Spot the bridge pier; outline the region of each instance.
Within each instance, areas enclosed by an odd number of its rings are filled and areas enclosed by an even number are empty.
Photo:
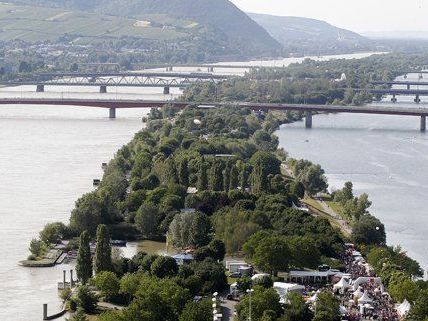
[[[43,320],[48,320],[48,304],[43,304]]]
[[[105,85],[101,85],[100,88],[100,93],[107,93],[107,86]]]
[[[391,102],[396,103],[397,101],[396,95],[394,93],[393,96],[391,100]]]
[[[116,108],[109,108],[109,118],[111,119],[115,119],[116,117]]]
[[[164,86],[163,94],[165,95],[169,95],[170,93],[170,87],[166,86],[165,88]]]
[[[45,90],[44,89],[44,85],[39,84],[38,86],[37,84],[36,91],[37,92],[44,92]]]
[[[305,116],[305,127],[308,129],[312,128],[312,111],[306,111]]]
[[[416,98],[414,99],[415,103],[419,104],[421,101],[419,94],[416,94]]]
[[[426,116],[421,116],[420,125],[420,130],[421,132],[425,132],[426,130]]]

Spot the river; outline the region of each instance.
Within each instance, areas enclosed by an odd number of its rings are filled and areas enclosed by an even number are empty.
[[[411,257],[419,261],[424,269],[428,269],[428,165],[428,134],[419,132],[419,117],[345,114],[314,115],[312,130],[305,129],[302,122],[284,125],[277,133],[281,147],[285,148],[293,158],[304,158],[320,164],[326,172],[331,190],[342,188],[345,181],[353,181],[356,194],[368,193],[373,204],[369,210],[386,225],[387,241],[390,245],[401,245]],[[410,98],[399,97],[400,105],[414,107],[415,105]],[[387,100],[378,104],[391,105]]]
[[[36,321],[42,319],[42,303],[48,303],[49,315],[60,311],[60,301],[57,294],[57,282],[62,280],[62,270],[71,266],[58,266],[53,268],[37,269],[24,268],[17,265],[18,261],[26,258],[29,254],[28,245],[46,223],[54,221],[68,222],[70,212],[79,196],[93,189],[91,179],[102,177],[101,163],[109,161],[117,149],[129,141],[138,130],[142,128],[141,118],[146,110],[118,110],[116,120],[109,120],[106,109],[73,107],[20,106],[0,106],[0,126],[2,133],[0,140],[0,233],[1,237],[0,250],[2,257],[0,267],[0,321]],[[407,159],[408,163],[399,167],[395,175],[397,182],[408,176],[407,171],[411,171],[415,182],[420,182],[422,177],[412,172],[415,168],[424,169],[422,149],[426,150],[426,137],[416,133],[417,120],[397,121],[398,126],[382,121],[382,117],[372,119],[387,128],[368,131],[367,118],[362,117],[359,126],[352,117],[348,119],[351,125],[341,124],[344,129],[331,129],[328,118],[348,116],[315,116],[315,130],[309,131],[302,130],[299,123],[283,128],[280,132],[281,142],[293,155],[305,157],[304,153],[309,145],[302,143],[307,135],[311,135],[309,144],[315,144],[317,138],[327,145],[322,152],[326,159],[320,159],[320,155],[307,155],[307,157],[323,164],[328,171],[338,173],[352,173],[348,169],[344,171],[337,163],[327,164],[329,143],[321,138],[331,131],[332,135],[349,136],[348,140],[355,139],[364,133],[391,136],[393,147],[400,143],[419,152],[414,159]],[[159,89],[115,89],[106,94],[93,94],[95,88],[73,88],[65,87],[57,89],[59,93],[48,92],[41,94],[50,97],[98,97],[113,99],[122,99],[136,97],[147,99],[158,99],[166,97],[159,94]],[[32,87],[0,88],[1,97],[39,97],[40,93],[27,93]],[[406,198],[405,213],[414,214],[423,200],[422,193],[415,193]],[[385,219],[392,241],[394,237],[394,226],[399,229],[400,217],[396,210],[400,207],[391,206],[399,223]],[[365,150],[360,151],[362,157],[367,156],[369,151],[376,152],[379,147],[385,148],[381,138]],[[376,214],[382,216],[382,202],[377,200],[375,193],[370,193],[376,207]],[[400,242],[408,248],[418,248],[410,243],[416,236],[409,231],[406,243]],[[332,185],[350,177],[329,175]],[[334,56],[327,58],[360,58],[368,54]],[[288,59],[269,63],[273,65],[283,65],[296,61]],[[361,190],[370,185],[355,180],[357,189]],[[391,205],[396,202],[404,202],[402,197],[393,197],[390,201]],[[171,99],[180,94],[179,89],[172,89]],[[421,215],[415,229],[423,229]],[[335,158],[344,158],[348,156],[334,152]],[[391,195],[378,187],[380,195]],[[386,185],[388,193],[395,180]],[[323,118],[327,122],[321,131]],[[406,225],[412,221],[404,217]],[[403,192],[399,196],[408,194]]]

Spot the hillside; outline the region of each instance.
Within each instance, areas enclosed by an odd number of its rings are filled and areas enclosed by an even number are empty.
[[[45,41],[56,41],[67,35],[69,39],[79,44],[83,44],[110,39],[119,38],[123,36],[131,35],[148,39],[164,40],[164,41],[182,38],[187,36],[187,34],[172,28],[168,29],[161,26],[154,26],[135,19],[131,19],[124,17],[104,15],[66,10],[59,8],[50,8],[25,5],[0,4],[0,41],[8,41],[17,39],[30,42]],[[181,21],[190,25],[191,21],[187,22]]]
[[[372,48],[372,44],[369,40],[358,34],[348,30],[338,28],[323,21],[313,19],[298,17],[277,16],[249,13],[248,15],[256,22],[268,31],[271,35],[274,38],[284,46],[287,51],[298,53],[315,54],[347,52],[353,52],[361,50],[368,50]]]
[[[270,54],[281,49],[281,45],[261,27],[233,4],[227,0],[219,0],[215,1],[209,0],[93,0],[89,1],[75,0],[11,0],[12,3],[30,6],[42,6],[51,10],[63,10],[63,14],[68,11],[75,12],[82,12],[78,15],[95,15],[97,19],[105,19],[106,15],[117,17],[108,19],[118,19],[122,23],[129,26],[130,21],[132,26],[138,25],[151,27],[156,26],[162,29],[174,30],[178,32],[177,36],[188,35],[200,37],[209,43],[217,44],[221,47],[231,47],[239,51],[247,51],[251,54]],[[135,28],[127,29],[127,35],[138,36],[142,31],[135,32]],[[68,20],[70,24],[80,25],[71,16]],[[187,21],[190,23],[175,25],[177,21]],[[117,32],[113,23],[113,35],[121,36]],[[0,27],[4,28],[6,22],[1,22]],[[83,32],[87,32],[86,28],[81,28]],[[53,30],[64,30],[58,27]]]

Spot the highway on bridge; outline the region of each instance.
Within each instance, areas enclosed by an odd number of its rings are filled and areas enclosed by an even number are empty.
[[[118,100],[96,99],[65,99],[33,98],[5,98],[0,100],[0,105],[11,105],[15,104],[36,105],[76,106],[107,108],[110,110],[110,118],[116,118],[116,109],[125,108],[159,108],[167,104],[171,105],[177,108],[185,108],[188,106],[194,106],[202,108],[213,108],[227,106],[233,106],[255,110],[270,111],[268,110],[287,111],[300,111],[305,113],[305,121],[307,129],[312,127],[312,114],[321,112],[338,113],[351,113],[370,114],[391,115],[412,116],[421,117],[420,127],[421,131],[426,131],[426,118],[428,115],[428,108],[418,107],[408,107],[396,106],[392,107],[380,106],[367,106],[369,105],[357,106],[321,105],[266,103],[244,102],[206,102],[202,103],[181,101],[177,100],[171,101],[166,100],[162,101],[140,100]]]

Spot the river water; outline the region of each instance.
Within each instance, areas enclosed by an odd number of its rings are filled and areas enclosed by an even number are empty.
[[[302,122],[284,125],[277,133],[281,146],[287,150],[291,157],[307,159],[320,164],[325,169],[331,190],[342,188],[346,181],[353,181],[356,194],[368,193],[373,204],[369,210],[386,225],[387,240],[390,245],[401,245],[409,255],[419,261],[424,269],[428,269],[428,134],[419,132],[420,117],[345,114],[314,115],[312,129],[305,129]],[[400,105],[414,107],[413,98],[399,97]],[[392,105],[386,100],[377,104]],[[421,104],[421,107],[428,107],[428,104]]]
[[[46,223],[54,221],[67,222],[75,201],[82,194],[92,190],[92,179],[102,177],[101,163],[109,161],[117,149],[129,141],[138,130],[142,128],[141,117],[148,111],[142,110],[118,110],[116,120],[108,120],[108,110],[95,108],[31,106],[0,106],[0,127],[2,131],[0,139],[0,252],[2,256],[0,267],[0,321],[36,321],[42,319],[42,304],[48,302],[49,314],[59,312],[61,305],[56,290],[57,282],[62,280],[62,269],[70,270],[71,266],[60,266],[42,269],[31,269],[18,266],[17,262],[28,257],[28,244]],[[375,204],[376,214],[386,222],[391,242],[398,240],[407,248],[417,249],[424,246],[418,237],[427,222],[420,213],[423,207],[427,186],[422,177],[427,174],[424,165],[426,158],[427,137],[417,132],[418,121],[414,119],[385,119],[381,116],[337,116],[318,116],[314,118],[315,128],[311,131],[303,130],[300,123],[288,126],[279,132],[281,142],[295,157],[306,157],[323,164],[329,173],[332,185],[351,179],[355,181],[357,190],[368,190]],[[159,89],[121,88],[99,96],[105,99],[124,99],[128,98],[153,99],[175,98],[180,92],[172,88],[172,96],[159,95]],[[55,89],[60,93],[48,92],[41,94],[46,97],[98,97],[94,88],[64,88]],[[42,95],[28,92],[32,87],[0,88],[1,97],[38,97]],[[349,160],[358,165],[358,157],[366,164],[368,158],[374,163],[380,163],[372,168],[361,167],[356,176],[352,165],[347,167]],[[349,158],[349,150],[356,139],[362,144],[357,157]],[[296,61],[290,59],[270,62],[270,65],[283,65]],[[384,166],[394,169],[385,181],[379,182],[370,179],[382,177],[391,170]],[[381,148],[390,153],[385,160],[375,154],[379,154]],[[335,58],[360,58],[368,54],[340,56]],[[343,146],[341,150],[329,151],[329,146]],[[387,162],[395,158],[398,163],[396,168]],[[414,256],[422,261],[424,253],[420,250],[420,257]],[[301,143],[309,137],[310,143]],[[376,135],[376,141],[369,135]],[[334,139],[334,144],[328,143]]]

